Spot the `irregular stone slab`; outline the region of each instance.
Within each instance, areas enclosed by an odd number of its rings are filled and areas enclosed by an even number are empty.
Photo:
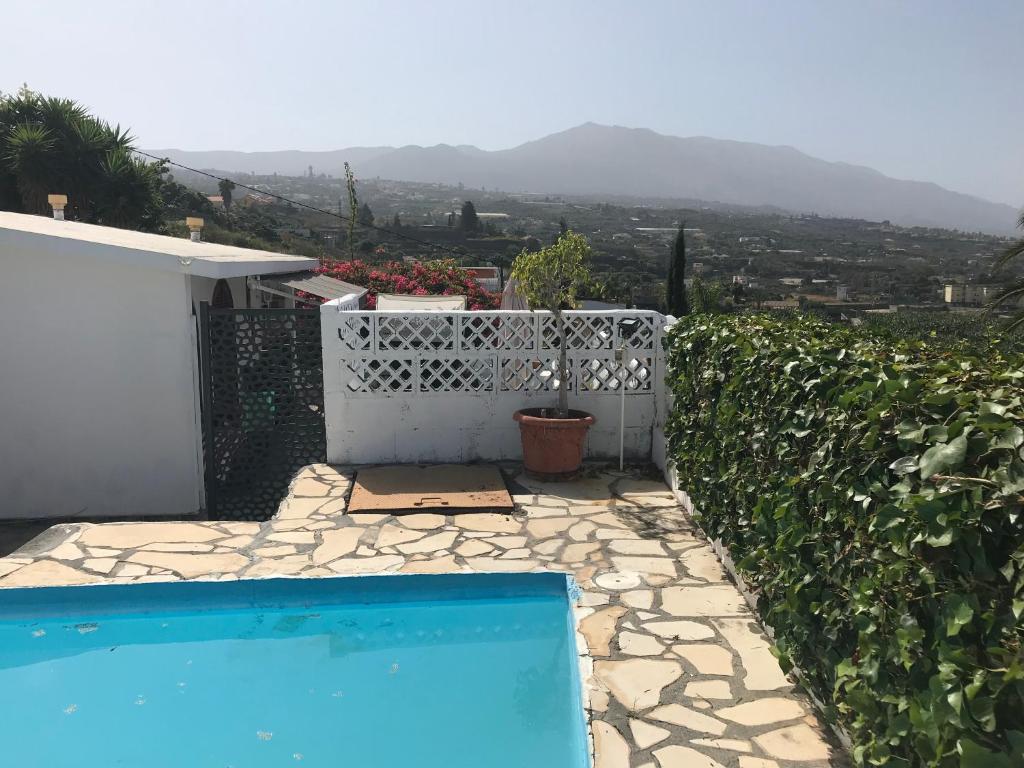
[[[634,572],[649,575],[659,575],[674,578],[677,576],[675,563],[672,559],[665,557],[639,557],[613,556],[612,561],[617,570]]]
[[[698,751],[690,748],[677,745],[671,745],[653,752],[660,768],[725,768],[720,763]]]
[[[737,739],[716,739],[703,738],[699,739],[693,739],[689,742],[696,745],[738,752],[752,752],[752,746],[749,741]]]
[[[639,749],[645,749],[664,740],[670,736],[671,732],[667,730],[638,719],[630,719],[629,724],[633,737],[635,743]]]
[[[579,629],[587,640],[588,647],[592,656],[610,656],[610,640],[615,635],[617,622],[628,610],[623,606],[614,606],[594,613],[582,620],[579,625]]]
[[[610,602],[610,597],[606,594],[588,591],[582,593],[578,604],[582,607],[594,607],[606,605]]]
[[[267,536],[267,540],[270,541],[294,544],[311,544],[315,543],[315,534],[311,531],[288,531],[273,533]]]
[[[259,578],[273,576],[293,575],[305,572],[311,565],[309,556],[305,554],[298,554],[284,557],[258,560],[245,571],[246,578]]]
[[[301,499],[292,497],[288,497],[280,506],[274,520],[299,519],[303,519],[307,518],[325,506],[326,499],[322,498],[309,498]]]
[[[618,731],[610,724],[596,719],[591,725],[594,742],[595,761],[594,768],[630,768],[629,758],[630,748],[628,744]]]
[[[533,546],[533,549],[537,554],[553,556],[562,546],[564,541],[560,538],[554,538]]]
[[[647,714],[648,718],[684,727],[692,730],[717,736],[724,734],[727,724],[710,716],[686,707],[677,703],[672,703],[658,708]]]
[[[658,508],[670,508],[677,507],[678,504],[674,497],[668,497],[652,495],[634,495],[623,495],[623,499],[630,503],[647,509]]]
[[[714,551],[705,546],[691,548],[680,553],[679,559],[688,575],[711,582],[720,582],[725,580],[725,570]]]
[[[526,544],[527,540],[527,536],[497,536],[485,539],[487,542],[507,550],[523,548]]]
[[[499,556],[502,559],[520,559],[529,557],[532,553],[530,549],[524,548],[517,549],[512,549],[507,551]]]
[[[615,513],[609,512],[605,512],[600,514],[589,516],[588,521],[600,527],[606,527],[624,529],[628,529],[628,524],[619,518]]]
[[[56,560],[73,561],[81,559],[85,557],[85,553],[77,546],[73,543],[69,542],[64,542],[47,553],[47,556]]]
[[[115,558],[89,558],[84,561],[82,565],[86,569],[103,574],[109,574],[112,569],[116,566],[119,560]]]
[[[214,546],[208,544],[196,543],[171,543],[159,542],[146,545],[140,548],[149,551],[187,553],[201,553],[214,551]],[[223,547],[223,540],[217,543]],[[251,542],[251,537],[247,537]]]
[[[717,675],[730,676],[734,673],[732,668],[733,654],[728,650],[719,646],[708,644],[696,644],[692,645],[674,645],[672,650],[693,665],[698,673],[704,675]]]
[[[290,495],[296,497],[323,497],[329,495],[332,489],[331,485],[320,481],[311,477],[306,477],[295,481],[291,488]]]
[[[440,514],[422,513],[410,514],[400,516],[397,520],[403,527],[419,530],[431,530],[440,528],[444,526],[446,522],[445,516]]]
[[[259,533],[261,529],[261,524],[256,522],[218,522],[217,526],[231,534],[236,535],[246,535],[253,536]]]
[[[329,563],[327,567],[339,574],[352,574],[375,573],[399,569],[405,563],[405,559],[399,555],[379,555],[374,557],[360,558],[342,558]]]
[[[608,548],[615,553],[625,555],[648,556],[664,556],[666,553],[660,542],[656,540],[646,539],[617,539],[609,542]]]
[[[351,522],[359,526],[368,526],[373,525],[389,518],[391,515],[378,513],[354,513],[348,516]]]
[[[339,490],[336,495],[328,500],[317,510],[317,514],[329,517],[343,515],[347,510],[347,502],[343,495]]]
[[[143,565],[127,563],[121,563],[116,569],[115,576],[128,577],[136,577],[148,575],[151,569]]]
[[[714,631],[706,625],[691,621],[660,621],[643,623],[643,628],[659,636],[667,639],[693,641],[714,638]]]
[[[649,590],[638,590],[623,593],[620,598],[623,603],[633,608],[643,610],[650,609],[653,604],[653,591]]]
[[[611,528],[599,528],[595,533],[595,538],[600,541],[631,539],[641,539],[639,534],[627,529]]]
[[[654,638],[649,635],[627,631],[623,631],[617,638],[618,645],[622,653],[632,656],[655,656],[660,655],[664,650],[663,646]]]
[[[386,524],[381,529],[374,544],[377,549],[418,540],[425,537],[426,533],[422,531],[413,530],[391,524]]]
[[[505,560],[487,557],[478,557],[476,558],[466,558],[465,565],[475,571],[482,572],[527,572],[539,567],[539,561],[531,559]]]
[[[719,710],[718,714],[721,718],[747,726],[765,725],[803,717],[806,713],[803,707],[795,700],[777,697],[769,697],[748,702]]]
[[[588,543],[576,543],[567,545],[563,550],[559,558],[561,562],[568,563],[583,562],[590,554],[599,550],[601,546],[598,542],[592,542]]]
[[[67,585],[76,585],[92,583],[104,580],[100,576],[83,572],[58,562],[50,560],[39,560],[22,566],[0,579],[0,586],[7,587],[21,587]]]
[[[522,524],[516,520],[503,515],[491,513],[471,513],[469,514],[461,514],[453,516],[453,523],[463,530],[482,531],[510,534],[518,533],[522,529]]]
[[[234,573],[249,564],[249,559],[237,553],[220,554],[173,553],[139,551],[126,558],[129,562],[171,570],[185,578],[192,578],[220,573]]]
[[[606,573],[596,577],[595,582],[600,588],[610,590],[630,590],[640,585],[642,581],[639,574],[633,573],[613,572],[615,573]]]
[[[586,542],[590,536],[598,527],[589,521],[582,521],[573,526],[569,530],[569,536],[573,541],[580,542]]]
[[[682,673],[680,665],[672,661],[641,659],[631,659],[620,661],[595,661],[595,674],[628,711],[639,711],[659,704],[662,690],[680,677]]]
[[[493,546],[481,540],[470,539],[465,541],[455,549],[456,553],[464,557],[472,557],[484,554],[493,550]]]
[[[263,558],[278,558],[289,555],[294,555],[297,551],[294,545],[280,545],[263,547],[254,550],[253,554]]]
[[[696,681],[688,683],[684,690],[684,695],[693,698],[725,700],[732,700],[733,696],[729,683],[724,680],[708,680],[706,681]]]
[[[753,622],[749,619],[718,619],[713,622],[715,626],[740,657],[741,664],[745,672],[744,685],[748,690],[773,690],[790,687],[791,683],[787,680],[780,667],[777,660],[771,653],[769,644],[760,632],[752,630]]]
[[[548,517],[545,518],[529,520],[526,524],[527,530],[530,536],[536,539],[545,539],[565,531],[575,522],[575,518],[569,517]]]
[[[784,760],[797,761],[824,761],[830,759],[831,751],[828,745],[815,730],[804,723],[776,730],[753,737],[760,748],[773,757]]]
[[[407,563],[398,570],[404,573],[447,573],[459,570],[458,566],[453,555],[448,555],[444,557]]]
[[[730,584],[707,586],[674,586],[664,588],[661,593],[663,610],[675,616],[688,617],[716,617],[742,615],[748,612],[748,607],[737,589]]]
[[[254,539],[254,536],[242,535],[237,535],[217,542],[219,546],[237,550],[245,548],[251,545]]]
[[[85,546],[109,547],[120,549],[133,549],[155,543],[165,542],[184,543],[207,542],[225,538],[224,533],[209,525],[184,522],[144,522],[140,523],[106,523],[93,526],[84,530],[78,540]]]
[[[429,553],[448,548],[453,544],[458,535],[458,532],[441,532],[414,542],[398,545],[396,549],[405,554],[410,554]]]
[[[322,543],[312,552],[312,561],[314,565],[322,565],[353,552],[356,548],[364,529],[356,526],[352,526],[344,528],[324,531],[320,534]]]
[[[744,756],[740,756],[739,761],[740,768],[779,768],[779,764],[776,761],[767,759]]]

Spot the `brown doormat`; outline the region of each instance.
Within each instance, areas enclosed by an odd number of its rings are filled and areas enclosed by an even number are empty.
[[[470,466],[456,465],[396,465],[359,469],[357,473],[347,511],[351,512],[474,510],[511,511],[515,508],[499,469],[491,465]]]

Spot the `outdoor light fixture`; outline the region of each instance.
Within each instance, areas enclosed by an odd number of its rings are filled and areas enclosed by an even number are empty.
[[[60,194],[50,194],[47,199],[53,210],[53,218],[56,220],[64,220],[64,210],[67,204],[68,199],[66,195]]]
[[[204,219],[199,217],[187,217],[185,222],[190,231],[190,239],[194,242],[199,242],[201,239],[201,231],[204,224]]]

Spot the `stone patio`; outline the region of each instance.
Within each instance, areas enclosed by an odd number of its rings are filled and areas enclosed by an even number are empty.
[[[843,752],[832,749],[807,700],[783,674],[744,599],[727,577],[718,559],[661,482],[607,472],[569,483],[541,483],[520,475],[512,481],[516,514],[345,514],[352,473],[322,464],[301,470],[276,516],[265,523],[225,522],[165,522],[62,525],[8,557],[0,559],[0,587],[140,582],[185,579],[232,579],[292,575],[312,577],[375,573],[515,572],[555,570],[573,574],[583,592],[577,611],[583,676],[597,768],[771,768],[846,765]]]

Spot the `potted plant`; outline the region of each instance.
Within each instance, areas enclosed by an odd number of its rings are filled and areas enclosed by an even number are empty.
[[[516,258],[510,277],[518,282],[520,291],[528,300],[531,310],[545,309],[551,312],[555,321],[559,342],[558,369],[558,403],[556,408],[528,408],[517,411],[514,416],[520,427],[525,467],[528,473],[545,478],[563,477],[575,473],[582,463],[586,434],[595,417],[582,411],[570,410],[568,404],[567,340],[565,310],[576,307],[576,293],[590,278],[586,264],[591,248],[584,236],[567,230],[553,245],[532,253],[525,250]]]

